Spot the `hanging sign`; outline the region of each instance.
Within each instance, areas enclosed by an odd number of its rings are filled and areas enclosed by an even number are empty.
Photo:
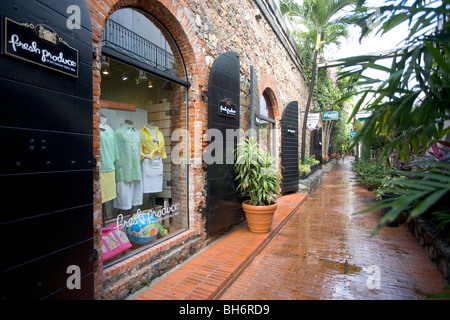
[[[325,120],[338,120],[339,118],[339,112],[337,111],[327,111],[322,113],[322,119]]]
[[[220,100],[219,103],[219,115],[222,116],[233,118],[237,117],[236,116],[236,111],[237,113],[236,107],[229,98],[225,98],[227,99]]]
[[[309,113],[308,116],[307,123],[307,127],[309,130],[313,130],[317,128],[320,118],[320,113]]]
[[[360,121],[364,121],[369,117],[371,116],[372,112],[370,111],[363,110],[358,112],[357,112],[355,116],[356,119]]]
[[[260,126],[261,122],[259,114],[256,114],[255,112],[255,117],[254,121],[255,119],[254,123],[256,126]]]
[[[352,131],[351,130],[350,135],[351,140],[353,140],[357,133],[357,131]]]
[[[5,49],[5,54],[39,66],[47,68],[73,77],[78,78],[78,64],[79,54],[78,50],[71,47],[50,27],[44,24],[20,23],[9,18],[5,17],[4,45]]]

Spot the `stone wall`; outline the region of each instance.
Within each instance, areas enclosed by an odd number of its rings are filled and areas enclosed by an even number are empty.
[[[287,53],[286,48],[258,6],[265,1],[205,0],[87,0],[91,15],[93,35],[93,44],[97,51],[93,67],[94,99],[93,112],[94,154],[99,161],[100,86],[101,82],[100,69],[101,39],[102,31],[109,16],[115,11],[124,7],[134,7],[150,14],[164,25],[173,38],[182,56],[190,85],[188,92],[189,98],[189,120],[188,127],[190,138],[191,165],[189,171],[189,230],[180,235],[147,250],[129,259],[106,269],[103,268],[101,249],[101,229],[102,225],[101,206],[101,191],[98,174],[94,182],[94,245],[99,254],[95,264],[95,298],[100,299],[121,299],[155,277],[165,272],[197,251],[212,239],[205,234],[206,174],[204,163],[193,161],[195,153],[201,155],[207,144],[201,138],[207,127],[207,102],[204,94],[207,90],[210,69],[215,59],[223,52],[234,51],[240,54],[241,82],[241,127],[246,130],[249,125],[250,89],[250,66],[253,66],[258,80],[259,96],[265,91],[269,93],[276,123],[278,129],[284,107],[291,101],[297,101],[303,110],[307,96],[307,89],[304,77],[298,63]],[[281,148],[281,135],[277,135],[279,139],[277,143],[279,152]],[[181,61],[177,61],[177,65],[182,66]],[[221,236],[217,233],[213,237]]]
[[[450,244],[442,239],[439,235],[439,231],[426,220],[420,217],[418,218],[408,218],[407,223],[408,227],[429,257],[435,264],[440,272],[450,285]]]

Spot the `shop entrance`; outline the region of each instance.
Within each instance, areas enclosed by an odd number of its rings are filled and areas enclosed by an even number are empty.
[[[3,0],[0,8],[1,24],[0,87],[1,102],[0,131],[1,140],[0,175],[2,213],[0,217],[0,238],[3,245],[0,266],[0,299],[7,300],[22,299],[94,299],[93,270],[95,255],[93,247],[93,176],[95,161],[93,157],[92,44],[91,22],[86,0],[48,0],[44,2],[35,0]]]

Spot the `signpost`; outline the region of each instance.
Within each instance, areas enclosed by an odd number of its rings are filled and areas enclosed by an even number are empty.
[[[325,120],[338,120],[339,118],[339,111],[327,111],[322,113],[322,119]]]

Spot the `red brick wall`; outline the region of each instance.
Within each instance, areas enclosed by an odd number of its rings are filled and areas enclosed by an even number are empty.
[[[204,218],[202,214],[205,204],[205,171],[202,163],[193,161],[194,154],[200,156],[207,143],[200,139],[207,128],[207,102],[202,96],[202,90],[207,91],[209,72],[213,61],[220,53],[231,50],[238,52],[241,58],[241,110],[249,107],[250,64],[254,66],[259,82],[259,96],[266,88],[270,94],[275,116],[279,123],[283,108],[291,101],[299,101],[299,105],[303,106],[306,100],[306,88],[304,78],[289,57],[268,23],[264,18],[256,19],[262,15],[252,0],[237,1],[233,0],[211,1],[187,0],[183,1],[163,0],[87,0],[92,20],[93,38],[93,45],[97,47],[98,57],[94,62],[93,73],[94,155],[99,159],[100,132],[98,127],[100,120],[100,65],[101,41],[102,31],[106,21],[113,12],[125,6],[139,8],[151,14],[163,24],[174,38],[181,52],[187,71],[187,79],[191,85],[188,92],[188,103],[189,121],[187,126],[191,138],[190,145],[191,166],[189,173],[189,231],[168,241],[158,245],[124,262],[104,270],[100,253],[95,265],[95,299],[120,299],[160,274],[202,247],[208,239],[204,233]],[[94,182],[94,211],[95,249],[101,252],[101,234],[102,220],[101,192],[98,174]],[[154,267],[156,261],[165,268]],[[181,61],[177,61],[177,66],[182,66]],[[172,248],[179,248],[175,254]],[[242,119],[244,123],[249,119]]]

